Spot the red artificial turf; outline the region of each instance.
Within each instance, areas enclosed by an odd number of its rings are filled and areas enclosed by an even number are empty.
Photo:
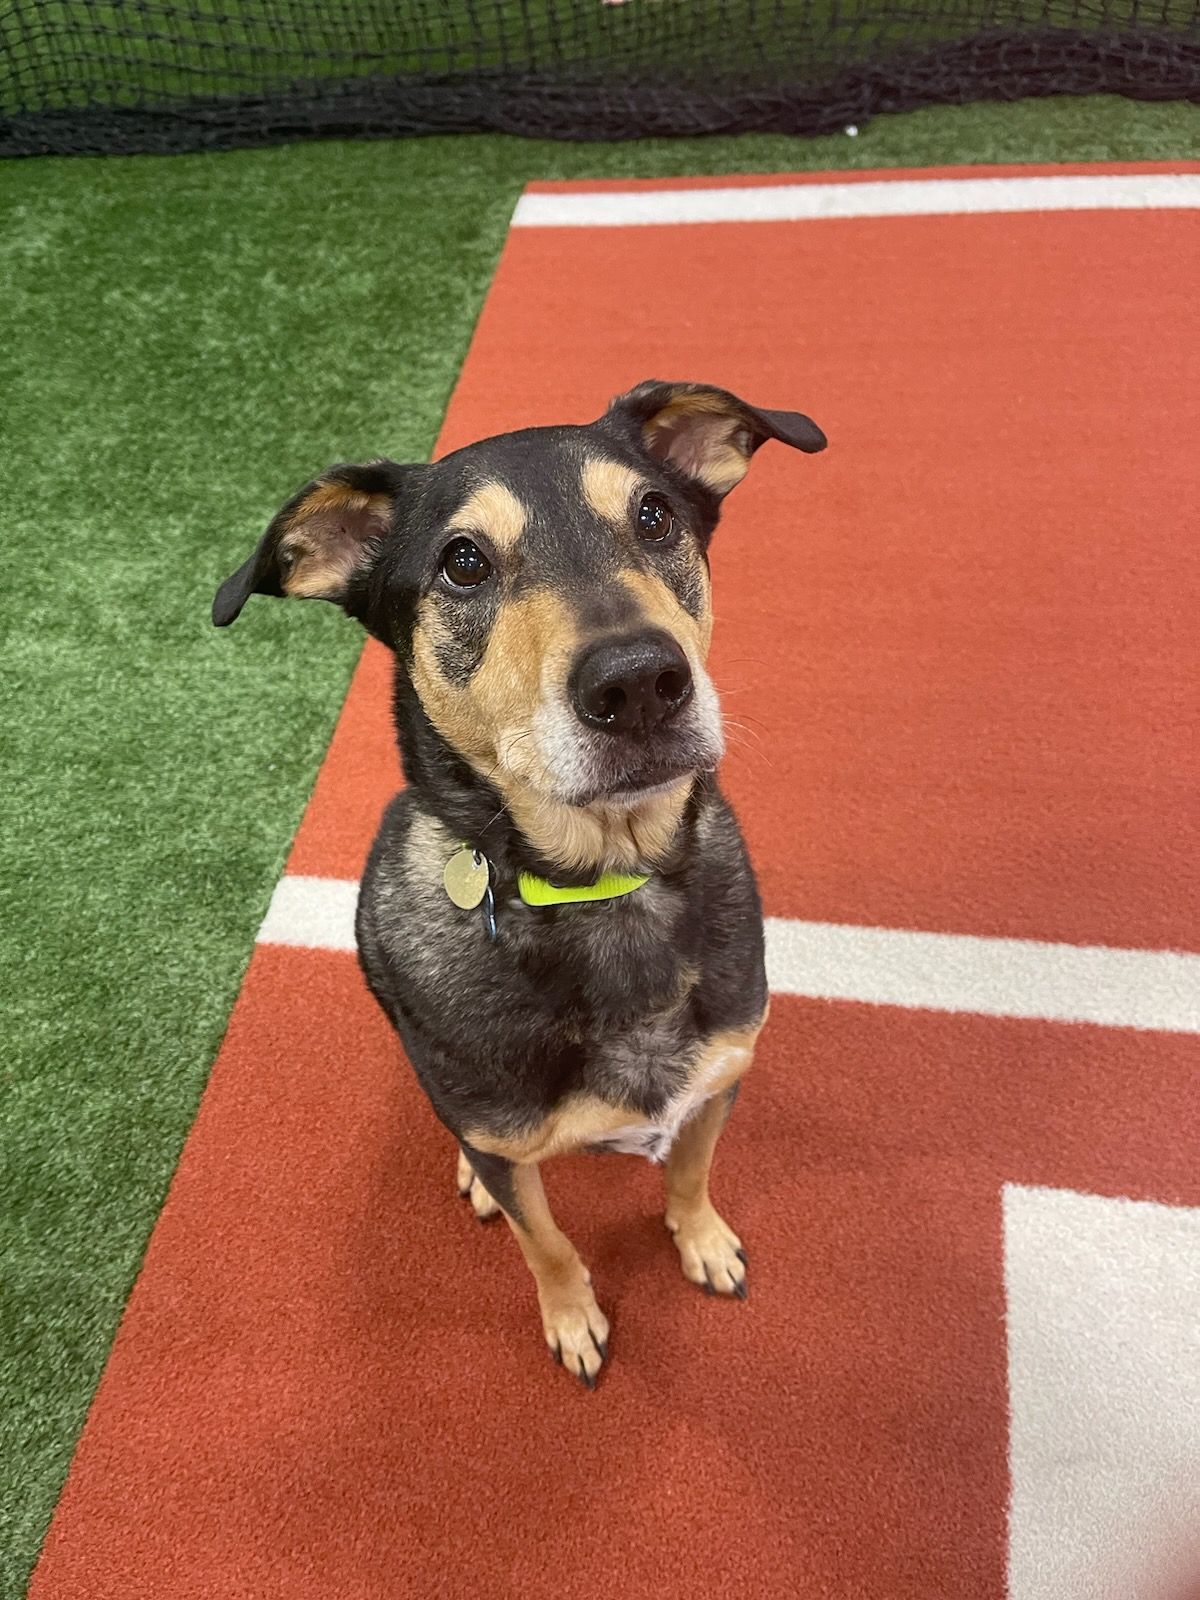
[[[1200,1205],[1193,1138],[1197,1042],[1182,1036],[776,998],[759,1057],[717,1157],[715,1196],[751,1249],[748,1304],[709,1301],[683,1281],[661,1220],[660,1175],[644,1163],[570,1159],[547,1170],[547,1188],[613,1322],[613,1360],[594,1396],[556,1372],[542,1344],[531,1281],[502,1224],[481,1228],[455,1194],[453,1154],[345,953],[259,948],[93,1408],[32,1589],[34,1600],[381,1600],[385,1597],[742,1596],[992,1600],[1004,1591],[1007,1427],[1001,1191],[1010,1182]],[[715,547],[716,677],[747,734],[726,765],[772,916],[1125,946],[1200,948],[1200,746],[1194,737],[1199,550],[1178,537],[1181,503],[1195,489],[1191,351],[1179,334],[1194,312],[1195,216],[1182,212],[1073,213],[513,232],[445,427],[443,451],[495,430],[595,416],[609,395],[647,376],[714,381],[762,405],[810,410],[832,442],[814,461],[768,446],[732,499]],[[293,873],[354,878],[397,774],[387,723],[387,658],[368,648],[288,868]]]

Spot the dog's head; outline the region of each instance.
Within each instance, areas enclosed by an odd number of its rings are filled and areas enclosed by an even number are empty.
[[[293,497],[275,517],[255,552],[218,590],[212,611],[218,627],[233,622],[252,592],[336,601],[396,652],[431,724],[513,806],[621,807],[685,787],[696,773],[717,764],[723,745],[717,700],[705,667],[712,622],[707,551],[724,496],[742,479],[758,446],[773,438],[810,453],[826,445],[820,429],[804,415],[756,409],[724,391],[701,385],[646,382],[620,398],[592,425],[530,429],[482,441],[428,466],[386,461],[332,467]]]

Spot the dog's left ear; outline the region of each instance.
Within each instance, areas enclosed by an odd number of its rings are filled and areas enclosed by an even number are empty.
[[[252,593],[325,599],[347,606],[357,581],[362,577],[392,524],[396,499],[406,475],[416,470],[386,459],[363,464],[342,464],[332,467],[298,491],[276,514],[252,555],[219,586],[212,607],[212,623],[221,628],[233,622]]]
[[[759,409],[723,390],[702,384],[647,381],[613,401],[605,418],[636,425],[643,445],[655,459],[662,460],[722,498],[744,477],[755,450],[772,438],[810,454],[824,450],[828,440],[813,420],[800,413]]]

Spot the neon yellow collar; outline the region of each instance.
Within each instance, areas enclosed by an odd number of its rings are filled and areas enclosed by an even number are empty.
[[[562,904],[610,900],[631,894],[649,881],[647,876],[610,873],[604,874],[592,885],[558,886],[546,879],[527,872],[519,872],[518,877],[519,896],[525,904],[532,907],[544,907]]]

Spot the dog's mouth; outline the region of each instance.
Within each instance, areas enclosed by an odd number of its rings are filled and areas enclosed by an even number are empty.
[[[581,729],[576,758],[559,768],[549,767],[548,773],[560,802],[576,807],[630,808],[675,790],[716,767],[723,752],[719,720],[712,724],[698,716],[690,726],[677,728],[649,742],[631,739],[615,740],[605,735],[590,735]]]
[[[683,783],[692,781],[703,771],[712,771],[716,763],[696,764],[669,763],[659,764],[636,773],[626,774],[572,796],[569,803],[578,807],[601,805],[612,807],[631,807],[674,791]]]

